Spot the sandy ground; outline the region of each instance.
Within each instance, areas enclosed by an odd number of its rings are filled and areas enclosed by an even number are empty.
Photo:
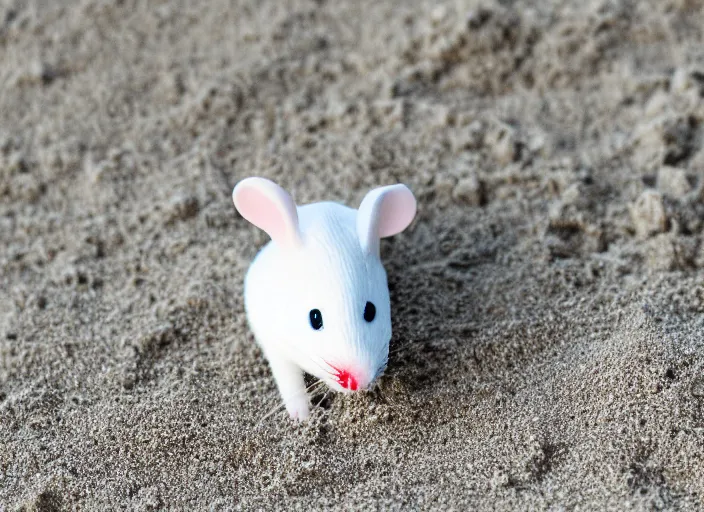
[[[0,510],[452,509],[457,510],[693,510],[704,508],[704,5],[701,0],[476,1],[278,1],[0,0]],[[356,206],[370,187],[397,182],[409,184],[419,200],[419,215],[407,232],[383,243],[382,254],[389,274],[394,322],[390,367],[376,391],[350,396],[316,394],[312,421],[296,426],[281,412],[261,421],[279,403],[275,385],[243,317],[242,280],[248,264],[267,237],[237,215],[229,197],[233,184],[250,174],[270,177],[289,189],[299,203],[330,199]]]

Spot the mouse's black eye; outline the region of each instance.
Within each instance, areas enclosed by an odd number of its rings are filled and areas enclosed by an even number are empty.
[[[317,309],[310,310],[309,317],[310,323],[312,328],[316,330],[320,330],[323,326],[323,321],[321,312]]]
[[[365,306],[364,313],[364,318],[367,322],[371,322],[374,320],[376,313],[376,309],[373,303],[369,302],[367,302]]]

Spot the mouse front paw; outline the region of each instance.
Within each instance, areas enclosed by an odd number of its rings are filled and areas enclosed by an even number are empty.
[[[310,414],[310,410],[307,396],[303,397],[290,399],[286,401],[286,408],[290,416],[294,420],[299,421],[303,421],[307,420]]]

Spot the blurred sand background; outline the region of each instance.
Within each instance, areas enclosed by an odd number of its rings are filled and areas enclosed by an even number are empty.
[[[452,509],[457,510],[701,510],[704,505],[704,6],[702,0],[400,1],[278,1],[0,0],[0,510]],[[260,422],[279,403],[275,385],[243,318],[242,282],[247,266],[267,237],[236,214],[229,195],[235,182],[253,174],[275,179],[301,203],[332,199],[356,206],[370,187],[404,181],[419,198],[419,215],[407,232],[382,243],[390,283],[395,328],[389,370],[375,391],[350,397],[317,393],[312,421],[295,426],[282,411]]]

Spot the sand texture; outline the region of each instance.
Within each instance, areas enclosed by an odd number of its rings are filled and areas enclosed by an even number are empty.
[[[700,0],[390,1],[0,0],[0,510],[556,510],[704,510],[704,2]],[[263,420],[280,402],[269,368],[246,325],[242,294],[244,273],[267,236],[237,214],[229,197],[236,181],[253,174],[275,179],[300,203],[333,199],[356,207],[371,187],[403,181],[416,193],[420,211],[407,231],[381,243],[392,297],[394,334],[388,371],[374,391],[347,396],[315,392],[312,420],[296,426],[282,410]]]

